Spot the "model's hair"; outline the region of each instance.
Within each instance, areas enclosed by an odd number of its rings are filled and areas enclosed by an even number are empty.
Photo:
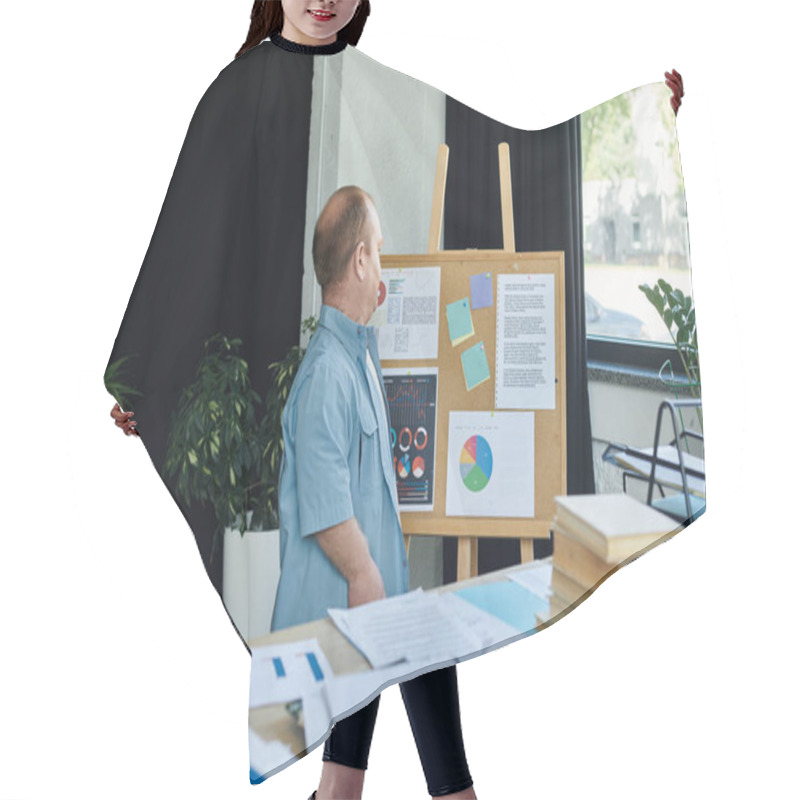
[[[339,282],[344,276],[352,254],[359,242],[364,241],[367,252],[370,253],[370,242],[364,237],[369,208],[368,202],[374,204],[372,197],[364,190],[357,186],[351,185],[339,188],[329,199],[315,226],[312,245],[312,256],[317,280],[324,291]],[[341,207],[331,208],[331,203],[335,203]]]
[[[280,0],[255,0],[251,13],[251,21],[246,40],[236,54],[236,58],[259,44],[266,38],[282,31],[284,20],[283,10]],[[370,0],[361,0],[353,17],[347,25],[338,32],[337,39],[345,39],[352,46],[357,45],[367,19],[370,13]]]

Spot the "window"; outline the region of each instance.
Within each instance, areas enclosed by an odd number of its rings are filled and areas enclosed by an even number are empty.
[[[685,200],[673,112],[669,103],[670,90],[661,82],[629,91],[581,115],[586,313],[590,360],[642,363],[642,353],[630,356],[631,342],[652,351],[646,362],[659,366],[665,360],[665,345],[673,346],[671,335],[655,307],[638,287],[641,283],[652,286],[661,278],[691,297],[691,277]]]

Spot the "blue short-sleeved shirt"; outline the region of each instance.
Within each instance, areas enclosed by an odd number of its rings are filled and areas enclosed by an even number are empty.
[[[356,323],[333,306],[322,304],[318,328],[313,335],[292,386],[282,417],[284,450],[278,488],[281,572],[272,621],[272,631],[325,617],[329,607],[348,607],[348,583],[317,543],[314,534],[355,516],[368,542],[370,554],[381,574],[387,597],[409,591],[408,566],[400,519],[388,420],[388,409],[374,328]],[[378,387],[368,373],[367,347],[378,374]]]

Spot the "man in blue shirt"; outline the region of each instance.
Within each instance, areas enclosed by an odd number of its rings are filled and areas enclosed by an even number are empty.
[[[378,215],[371,197],[357,186],[345,186],[333,194],[320,215],[314,232],[313,261],[322,292],[321,317],[291,388],[282,417],[284,450],[278,488],[281,570],[272,622],[273,631],[325,617],[329,607],[351,607],[409,591],[409,576],[394,473],[388,409],[374,329],[366,325],[377,307],[381,272],[379,253],[383,240]],[[428,784],[448,788],[447,797],[474,797],[461,731],[456,668],[452,666],[422,674],[400,686]],[[380,694],[367,705],[336,723],[325,744],[321,784],[311,797],[360,797],[379,703]]]
[[[280,549],[281,572],[272,621],[272,631],[325,617],[329,607],[348,608],[409,591],[408,569],[394,474],[388,410],[374,328],[366,326],[377,306],[381,271],[379,252],[383,241],[379,218],[371,197],[359,187],[346,186],[332,195],[319,217],[314,233],[313,256],[317,279],[323,290],[319,323],[293,383],[282,417],[284,450],[279,481]]]

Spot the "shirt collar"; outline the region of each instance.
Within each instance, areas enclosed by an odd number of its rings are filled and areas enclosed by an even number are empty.
[[[319,324],[332,332],[342,343],[355,361],[363,360],[371,339],[375,339],[376,333],[373,327],[359,324],[334,307],[323,303],[320,310]]]

